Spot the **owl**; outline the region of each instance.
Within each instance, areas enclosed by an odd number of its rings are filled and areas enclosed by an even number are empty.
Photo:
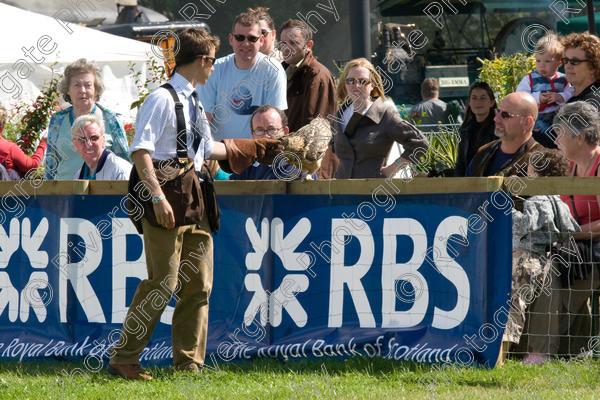
[[[331,127],[328,121],[320,117],[318,117],[295,132],[277,137],[281,142],[284,148],[284,152],[291,153],[286,159],[286,161],[308,175],[315,173],[320,168],[322,157],[324,156],[332,137],[332,132]]]

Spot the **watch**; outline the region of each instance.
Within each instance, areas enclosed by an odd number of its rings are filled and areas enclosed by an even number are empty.
[[[164,200],[166,198],[164,194],[163,194],[159,196],[152,196],[151,200],[153,204],[158,204]]]

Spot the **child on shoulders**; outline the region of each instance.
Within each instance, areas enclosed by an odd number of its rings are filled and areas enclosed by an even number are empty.
[[[565,74],[558,72],[564,52],[564,48],[556,34],[549,34],[538,40],[535,49],[536,70],[525,76],[519,84],[516,91],[529,93],[535,98],[539,105],[538,116],[533,132],[534,139],[544,146],[550,148],[556,148],[554,141],[550,136],[548,130],[552,124],[553,117],[558,108],[573,96],[573,88],[567,81]]]

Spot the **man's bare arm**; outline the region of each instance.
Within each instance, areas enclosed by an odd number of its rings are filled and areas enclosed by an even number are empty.
[[[147,187],[151,188],[153,196],[162,196],[163,192],[157,179],[151,157],[148,151],[144,150],[137,150],[131,154],[131,158],[136,168],[142,182],[144,182]],[[154,212],[158,223],[162,226],[168,229],[174,228],[175,224],[175,220],[172,208],[168,201],[165,199],[157,204],[153,204]]]

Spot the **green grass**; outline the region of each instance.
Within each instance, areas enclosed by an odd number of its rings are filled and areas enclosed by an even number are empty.
[[[525,366],[517,361],[508,361],[504,366],[491,370],[473,368],[447,371],[447,382],[438,374],[438,384],[435,388],[435,397],[419,381],[425,374],[438,371],[430,366],[404,362],[359,358],[346,361],[324,361],[329,381],[325,380],[320,361],[282,362],[275,360],[262,360],[249,363],[221,365],[221,373],[206,372],[207,383],[200,377],[176,372],[170,367],[146,369],[155,377],[152,382],[131,382],[110,376],[104,369],[97,373],[88,373],[87,379],[77,374],[74,381],[55,385],[55,392],[49,388],[61,375],[62,370],[71,371],[84,365],[68,362],[0,362],[0,399],[36,400],[67,399],[259,399],[464,399],[600,399],[600,361],[592,360],[586,365],[570,365],[558,362],[548,363],[543,366]],[[184,395],[182,380],[189,376],[191,380]],[[311,382],[315,389],[311,390]]]

